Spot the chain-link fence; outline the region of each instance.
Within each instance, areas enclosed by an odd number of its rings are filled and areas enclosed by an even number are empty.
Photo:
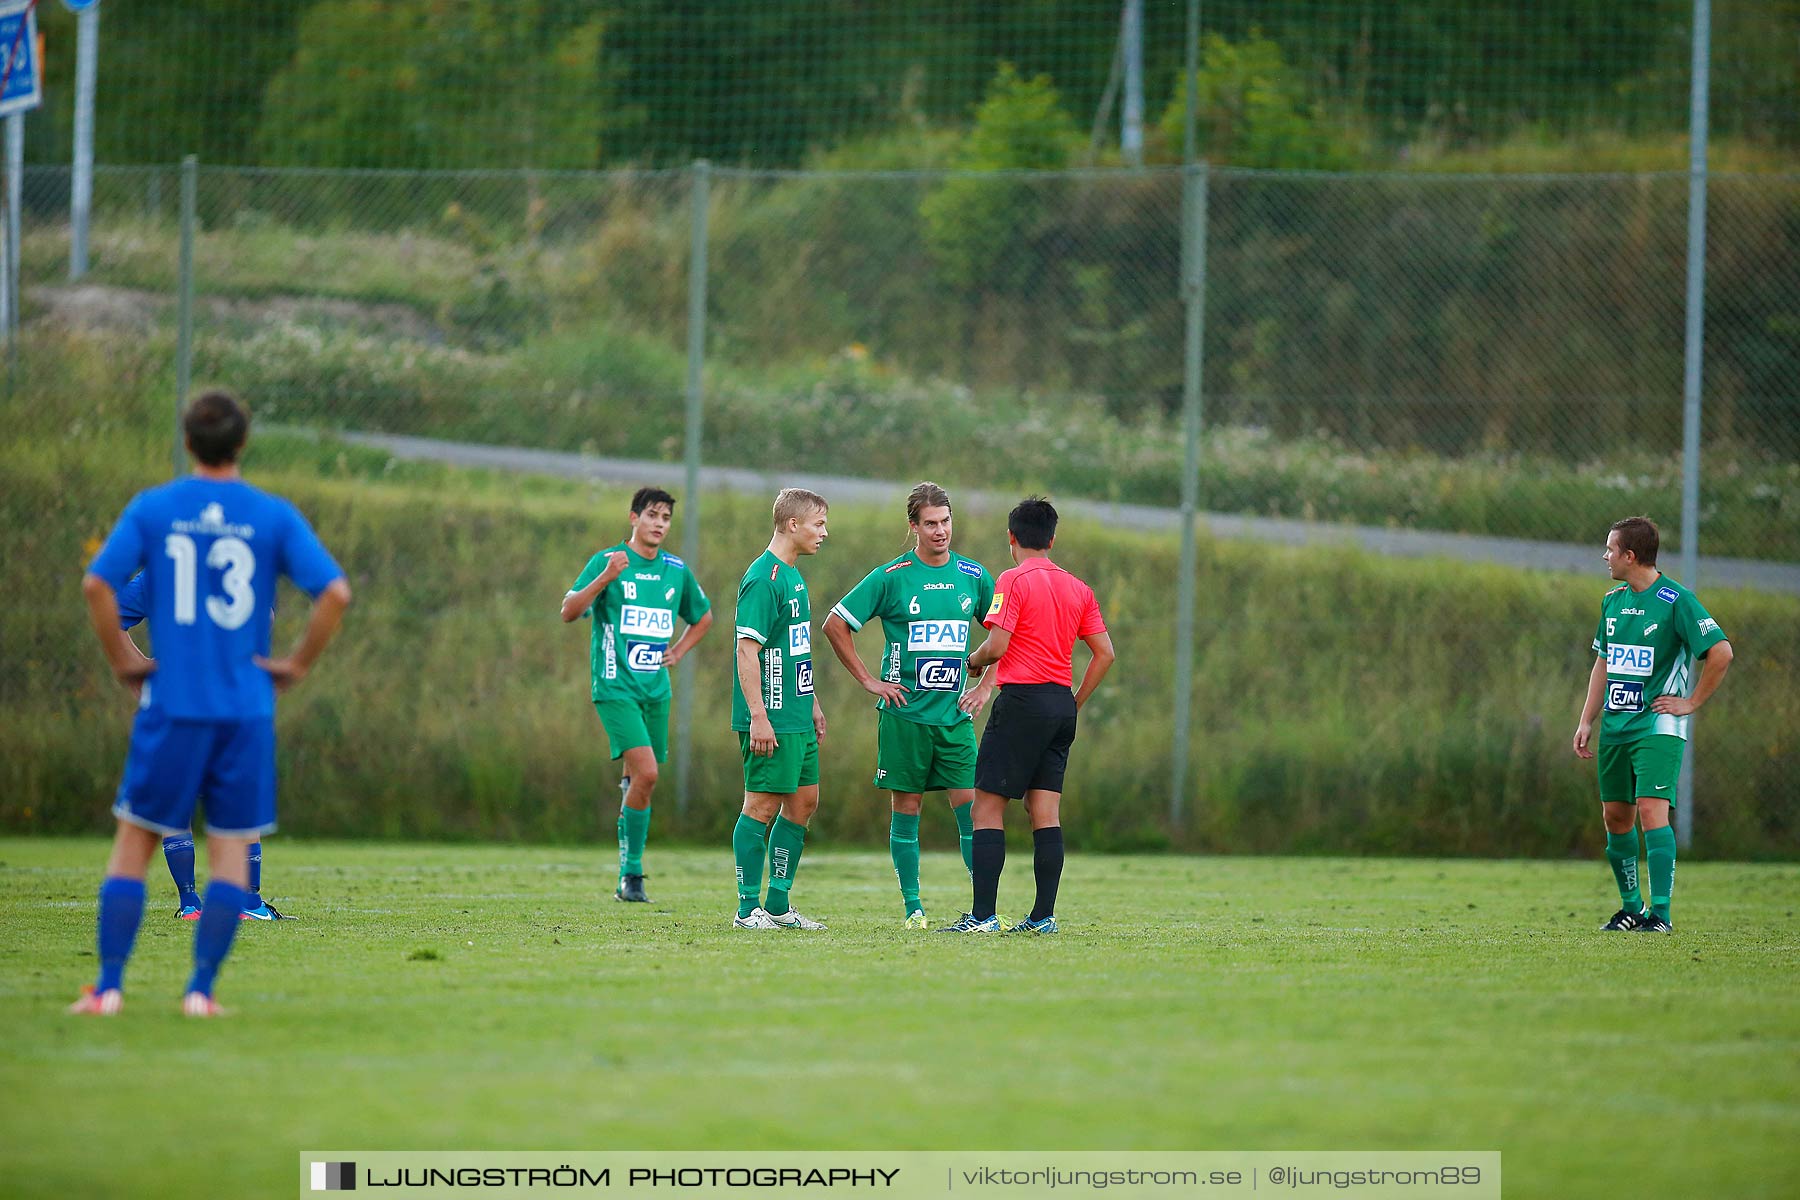
[[[399,833],[591,834],[604,754],[580,702],[585,641],[548,617],[589,553],[621,535],[627,479],[661,479],[683,493],[676,537],[720,605],[761,543],[768,493],[801,476],[874,481],[872,492],[838,483],[840,535],[813,575],[822,604],[901,546],[903,485],[934,477],[958,495],[962,546],[1004,567],[1003,498],[1042,489],[1101,526],[1074,526],[1064,558],[1099,584],[1128,657],[1115,697],[1089,720],[1097,750],[1071,786],[1109,801],[1090,835],[1117,844],[1380,846],[1501,851],[1472,823],[1448,830],[1381,792],[1444,800],[1487,772],[1547,848],[1580,844],[1589,781],[1565,764],[1607,523],[1646,510],[1675,538],[1680,497],[1684,177],[1652,174],[1484,178],[1170,169],[1128,173],[326,172],[194,167],[185,217],[182,168],[105,168],[97,175],[91,275],[66,285],[65,172],[37,169],[27,189],[25,322],[11,389],[6,550],[44,590],[5,609],[8,711],[38,714],[14,724],[15,794],[46,802],[100,787],[109,770],[53,712],[103,713],[110,693],[88,658],[74,583],[84,551],[131,491],[169,474],[179,365],[183,220],[192,238],[191,379],[249,397],[259,425],[250,469],[301,501],[360,576],[357,633],[283,715],[310,829]],[[1763,589],[1717,607],[1761,661],[1733,677],[1753,715],[1702,724],[1701,784],[1708,799],[1764,794],[1793,762],[1794,581],[1800,561],[1800,242],[1794,178],[1724,176],[1711,197],[1701,592],[1732,582]],[[1178,572],[1169,528],[1182,490],[1183,212],[1204,244],[1199,501],[1217,532],[1316,547],[1294,554],[1207,542],[1201,556],[1201,635],[1189,662],[1169,654]],[[710,831],[734,795],[735,751],[724,731],[728,655],[695,655],[682,730],[687,829]],[[822,687],[842,719],[827,782],[840,795],[864,791],[873,735],[852,689],[826,670]],[[1572,591],[1549,578],[1346,556],[1334,537],[1401,554],[1510,566],[1593,561],[1596,581]],[[1181,824],[1164,815],[1177,689],[1191,697],[1195,763]],[[701,487],[682,487],[690,379],[702,399]],[[1729,816],[1714,832],[1742,854],[1760,818]],[[878,832],[859,806],[833,818],[840,833]],[[1342,594],[1289,577],[1322,571],[1340,579]]]

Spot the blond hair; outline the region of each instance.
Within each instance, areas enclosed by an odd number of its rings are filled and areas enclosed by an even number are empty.
[[[806,489],[791,487],[780,491],[775,499],[772,511],[774,529],[782,532],[789,520],[802,520],[818,511],[828,511],[829,505],[821,495]]]

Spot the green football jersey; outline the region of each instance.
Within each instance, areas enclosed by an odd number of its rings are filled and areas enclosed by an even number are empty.
[[[1727,636],[1690,590],[1661,574],[1650,587],[1640,593],[1623,584],[1608,592],[1602,600],[1602,614],[1593,642],[1593,651],[1606,662],[1606,685],[1600,741],[1619,743],[1655,734],[1687,738],[1691,718],[1652,713],[1649,702],[1662,695],[1689,696],[1697,679],[1696,661]]]
[[[691,626],[710,610],[710,602],[683,560],[665,551],[648,560],[622,542],[593,555],[569,592],[580,592],[605,571],[611,553],[624,550],[630,563],[600,594],[585,615],[592,617],[591,654],[592,698],[596,701],[623,699],[651,701],[667,698],[671,691],[667,670],[662,666],[664,653],[673,636],[676,617]]]
[[[758,654],[762,699],[773,729],[778,733],[812,731],[814,690],[809,595],[801,572],[767,550],[749,566],[739,586],[734,640],[750,638],[761,647]],[[750,715],[736,667],[734,650],[732,729],[747,732],[750,727]]]
[[[929,567],[914,552],[910,552],[870,572],[832,610],[856,631],[873,618],[880,617],[885,641],[879,678],[906,687],[911,693],[905,705],[890,706],[895,715],[921,724],[950,725],[973,719],[958,708],[959,695],[965,689],[971,624],[987,611],[996,585],[983,565],[953,553],[943,566]],[[878,700],[877,708],[890,707]]]

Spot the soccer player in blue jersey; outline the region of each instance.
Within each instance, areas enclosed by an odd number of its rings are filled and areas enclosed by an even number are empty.
[[[248,846],[275,828],[274,693],[302,680],[335,633],[351,597],[343,573],[293,504],[245,484],[236,465],[248,435],[249,416],[231,395],[213,391],[194,400],[182,417],[186,445],[196,464],[193,475],[143,492],[130,501],[81,583],[92,626],[116,678],[138,695],[139,708],[113,813],[119,821],[99,896],[97,927],[100,973],[69,1011],[110,1016],[121,1009],[123,973],[143,914],[147,865],[161,838],[189,830],[197,797],[204,797],[210,881],[195,933],[194,968],[181,1003],[183,1013],[201,1018],[219,1014],[213,984],[248,899]],[[276,582],[284,574],[315,599],[301,643],[287,657],[268,658]],[[121,646],[117,592],[138,571],[144,571],[155,666]]]
[[[196,887],[195,846],[191,830],[163,838],[162,846],[166,864],[178,891],[178,919],[199,920],[203,903]],[[154,659],[145,658],[127,631],[144,622],[149,611],[144,574],[138,573],[117,594],[122,646],[127,661],[144,661],[147,670],[154,671]],[[248,900],[241,916],[247,920],[271,920],[290,919],[261,897],[261,844],[259,840],[248,847]]]

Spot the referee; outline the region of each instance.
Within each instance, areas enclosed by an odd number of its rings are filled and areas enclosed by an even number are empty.
[[[1115,654],[1092,589],[1049,559],[1059,515],[1046,499],[1031,496],[1014,507],[1008,517],[1009,550],[1016,565],[1001,574],[982,624],[990,630],[989,638],[967,658],[971,674],[996,664],[999,690],[978,750],[973,808],[973,911],[948,929],[971,933],[1003,931],[995,912],[998,883],[1005,861],[1004,815],[1007,801],[1022,798],[1033,829],[1036,900],[1028,918],[1005,932],[1048,934],[1057,932],[1055,902],[1065,857],[1059,809],[1069,750],[1076,734],[1077,714],[1112,665]],[[1072,648],[1079,638],[1093,653],[1078,690],[1073,692]],[[970,695],[963,705],[978,704]]]

